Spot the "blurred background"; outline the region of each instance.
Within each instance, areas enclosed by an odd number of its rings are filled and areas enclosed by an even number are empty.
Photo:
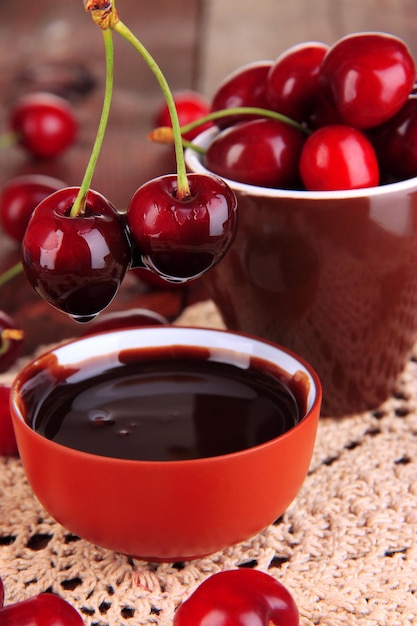
[[[173,91],[192,87],[210,99],[221,79],[240,65],[262,59],[273,59],[290,46],[307,40],[318,40],[330,44],[342,36],[355,31],[378,30],[390,32],[403,38],[417,58],[417,0],[241,0],[116,0],[120,17],[150,51],[161,68]],[[34,162],[16,146],[0,149],[0,185],[12,177],[26,173],[41,173],[60,178],[69,185],[80,184],[92,147],[101,110],[105,75],[104,49],[100,30],[85,11],[82,0],[12,0],[0,0],[0,128],[5,129],[8,112],[17,96],[32,91],[50,91],[65,97],[74,105],[80,124],[80,134],[78,144],[61,157],[52,161]],[[161,91],[150,70],[130,45],[115,34],[115,74],[114,95],[109,124],[93,183],[94,188],[104,194],[120,209],[125,209],[131,196],[141,183],[157,175],[175,171],[172,148],[150,143],[145,136],[153,128],[156,111],[162,102]],[[33,294],[22,275],[0,288],[0,308],[14,315],[27,330],[26,352],[30,352],[38,342],[45,343],[78,333],[79,329],[61,313],[53,311]],[[129,278],[120,297],[110,307],[114,309],[141,306],[157,309],[172,320],[186,304],[205,295],[197,283],[185,290],[157,289]],[[0,271],[10,267],[19,257],[19,249],[0,232]]]

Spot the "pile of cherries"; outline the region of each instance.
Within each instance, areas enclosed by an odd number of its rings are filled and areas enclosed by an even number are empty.
[[[289,48],[274,61],[260,61],[243,66],[225,78],[210,101],[212,114],[226,109],[247,108],[246,114],[226,115],[213,119],[220,130],[205,153],[205,164],[209,170],[227,179],[260,186],[318,191],[364,188],[417,176],[417,95],[414,91],[416,75],[415,63],[406,44],[397,37],[386,33],[366,32],[346,36],[330,46],[319,42],[308,42]]]

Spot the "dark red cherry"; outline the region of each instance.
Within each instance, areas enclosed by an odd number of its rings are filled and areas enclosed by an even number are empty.
[[[173,93],[174,100],[179,120],[180,126],[184,126],[193,122],[207,115],[210,111],[210,105],[207,99],[197,92],[193,90],[184,90]],[[170,114],[165,101],[157,113],[155,120],[156,127],[165,126],[172,127]],[[183,135],[184,139],[191,140],[205,130],[213,126],[213,122],[208,122],[199,126],[194,130],[188,132]]]
[[[21,243],[29,220],[32,213],[41,200],[57,190],[66,186],[65,183],[57,179],[47,176],[35,174],[29,174],[10,179],[3,187],[0,193],[0,223],[5,233],[16,242]]]
[[[225,77],[218,87],[212,99],[211,110],[214,111],[239,107],[254,107],[267,109],[270,108],[266,93],[267,85],[267,77],[273,62],[265,60],[247,64],[239,68]],[[224,128],[239,121],[253,119],[257,116],[250,116],[248,114],[235,116],[227,116],[216,120],[216,125],[220,128]]]
[[[290,47],[278,57],[273,64],[268,74],[267,83],[267,97],[271,108],[297,121],[302,122],[306,120],[318,97],[320,91],[319,78],[319,72],[322,61],[329,47],[328,45],[320,42],[308,42]]]
[[[322,191],[352,189],[377,186],[379,182],[379,172],[377,158],[371,143],[361,131],[344,125],[329,125],[317,130],[310,135],[304,145],[300,159],[300,172],[303,183],[306,189],[312,191]]]
[[[386,180],[401,180],[417,176],[417,95],[411,95],[400,111],[384,124],[371,130],[369,136],[376,151],[381,170]]]
[[[77,217],[70,217],[70,211],[78,192],[78,187],[67,187],[56,192],[44,199],[36,208],[29,222],[22,244],[22,260],[25,273],[36,292],[52,305],[73,317],[78,321],[87,321],[99,313],[112,301],[118,290],[130,261],[130,247],[123,221],[114,206],[100,194],[92,190],[88,192],[85,212]]]
[[[188,174],[190,195],[183,198],[178,197],[177,179],[176,175],[167,175],[150,180],[139,188],[131,199],[127,212],[127,219],[132,239],[140,252],[145,265],[169,281],[180,282],[196,278],[220,261],[231,245],[236,230],[236,198],[233,192],[225,182],[214,176],[199,174]]]
[[[384,33],[370,33],[352,34],[341,39],[330,48],[323,60],[319,78],[324,94],[339,112],[344,123],[360,129],[370,128],[383,123],[400,110],[412,89],[416,75],[415,65],[411,54],[405,43],[397,37]]]
[[[47,159],[59,156],[75,142],[78,132],[78,124],[71,105],[65,99],[53,94],[37,92],[28,94],[23,96],[15,102],[9,113],[8,124],[11,130],[16,136],[19,145],[36,158]]]
[[[304,135],[294,127],[279,121],[264,118],[245,122],[241,122],[221,131],[215,138],[207,150],[205,157],[206,168],[224,178],[258,186],[291,188],[299,185],[298,162],[302,147],[305,140]]]
[[[23,331],[8,314],[0,310],[0,373],[8,370],[16,361],[20,355],[23,343],[24,335]]]
[[[9,405],[10,389],[10,385],[4,384],[0,384],[0,455],[9,457],[10,456],[18,456],[18,450]],[[0,580],[0,615],[1,617],[1,609],[3,598],[3,589]],[[0,616],[0,624],[2,623]]]
[[[143,308],[136,308],[127,310],[104,313],[91,323],[86,325],[83,334],[85,336],[105,331],[116,330],[126,328],[135,328],[143,326],[169,324],[168,320],[163,316],[155,311]]]
[[[42,593],[26,600],[5,606],[0,610],[0,624],[6,626],[84,626],[84,621],[76,609],[70,604],[58,595],[50,593]]]

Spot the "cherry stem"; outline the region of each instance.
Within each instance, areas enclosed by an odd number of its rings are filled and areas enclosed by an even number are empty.
[[[89,161],[87,165],[81,185],[74,203],[71,209],[70,216],[74,217],[85,212],[86,201],[104,138],[110,111],[113,89],[114,65],[114,52],[112,30],[110,28],[102,30],[105,49],[106,63],[106,73],[105,90],[102,110],[97,133]]]
[[[256,107],[234,107],[236,108],[222,109],[217,111],[213,111],[207,115],[201,118],[181,127],[181,133],[184,134],[197,128],[205,123],[233,115],[254,115],[262,117],[266,117],[277,120],[289,125],[306,134],[311,134],[311,131],[307,127],[284,115],[278,112],[267,109]]]
[[[18,134],[11,131],[12,132],[7,132],[0,136],[0,149],[8,148],[13,145],[17,142],[19,137]]]
[[[112,27],[117,32],[136,49],[145,61],[155,76],[160,86],[165,98],[171,120],[175,150],[177,173],[177,198],[183,198],[189,196],[190,192],[186,169],[180,125],[173,95],[165,77],[155,60],[144,46],[126,26],[119,19]]]
[[[2,286],[19,274],[23,271],[23,266],[21,262],[17,262],[16,264],[12,266],[2,274],[0,276],[0,287]]]
[[[0,344],[0,357],[7,352],[10,346],[10,341],[21,341],[24,336],[23,330],[19,329],[10,328],[6,328],[1,331],[0,336],[1,341]]]

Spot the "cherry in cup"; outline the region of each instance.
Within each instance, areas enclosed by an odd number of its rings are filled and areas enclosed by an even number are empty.
[[[345,123],[361,129],[374,127],[386,121],[401,109],[412,89],[416,76],[416,70],[413,58],[406,44],[400,39],[392,35],[378,32],[352,34],[337,41],[329,50],[323,60],[320,70],[319,78],[322,90],[328,100],[337,110]]]
[[[267,89],[267,78],[273,62],[266,60],[250,63],[239,68],[227,76],[218,87],[211,101],[211,111],[213,112],[240,107],[247,107],[268,108]],[[244,114],[244,116],[240,115],[230,115],[216,119],[216,125],[221,128],[229,126],[243,119],[248,120],[257,116]]]
[[[271,108],[295,120],[302,122],[307,120],[318,99],[320,91],[319,74],[323,59],[330,46],[320,42],[306,42],[292,47],[285,51],[277,58],[268,72],[266,93],[268,104]]]
[[[212,141],[205,154],[205,162],[208,169],[221,177],[254,185],[270,187],[296,187],[299,183],[298,165],[301,151],[306,136],[296,128],[279,120],[261,118],[248,121],[242,121],[222,130]]]

